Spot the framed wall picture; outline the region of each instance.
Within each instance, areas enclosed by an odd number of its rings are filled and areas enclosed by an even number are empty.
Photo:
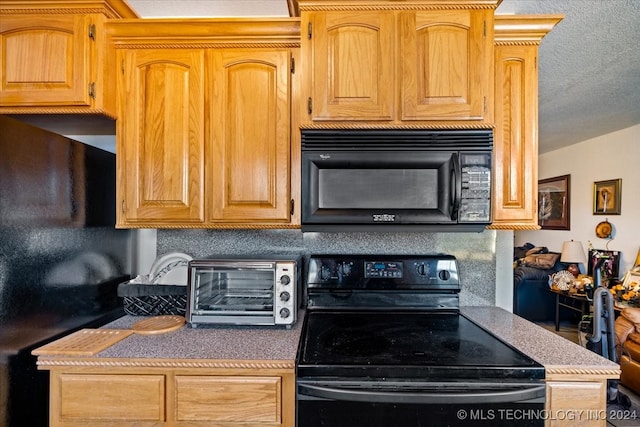
[[[542,229],[557,230],[570,230],[570,174],[556,177],[540,180],[538,182],[538,223]]]
[[[598,215],[621,215],[621,179],[614,179],[612,180],[600,181],[594,182],[593,199],[593,214]]]

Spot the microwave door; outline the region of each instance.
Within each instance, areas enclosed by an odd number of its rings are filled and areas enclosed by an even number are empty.
[[[303,193],[302,220],[305,224],[448,224],[456,221],[459,204],[460,184],[458,155],[454,152],[413,151],[388,152],[372,151],[347,152],[343,151],[329,152],[303,152]]]

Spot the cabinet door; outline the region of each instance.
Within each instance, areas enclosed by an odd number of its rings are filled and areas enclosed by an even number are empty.
[[[496,123],[494,137],[494,165],[493,228],[532,229],[538,228],[537,221],[537,161],[538,157],[537,122],[537,105],[538,105],[536,61],[538,46],[505,45],[496,47],[495,76],[496,81],[495,90],[495,111]]]
[[[51,425],[78,426],[112,426],[117,425],[158,426],[166,420],[165,397],[165,375],[111,374],[84,374],[62,373],[51,375]]]
[[[401,120],[482,120],[485,116],[486,97],[489,91],[490,79],[490,56],[493,40],[485,34],[493,11],[477,11],[463,10],[445,11],[404,12],[400,14],[400,58],[402,66],[401,77]]]
[[[118,225],[125,226],[139,222],[149,226],[154,223],[182,225],[203,222],[204,126],[204,50],[173,49],[135,50],[120,51],[118,60],[122,67],[118,83],[118,108],[119,112],[117,148],[118,190]]]
[[[207,152],[208,194],[211,198],[209,220],[213,222],[233,222],[252,223],[264,221],[288,222],[290,217],[290,60],[290,50],[230,50],[210,51],[210,65],[212,86],[210,115],[211,135]]]
[[[282,405],[282,381],[280,377],[224,376],[190,376],[176,375],[175,380],[176,400],[176,421],[207,422],[217,425],[270,426],[281,426],[283,422]]]
[[[311,120],[391,120],[393,116],[393,108],[395,88],[394,69],[394,39],[395,31],[394,14],[390,12],[365,11],[356,13],[342,12],[309,13],[310,42],[303,41],[303,45],[312,52],[309,67],[312,74],[309,84],[312,109]],[[303,32],[308,30],[303,23]]]
[[[89,94],[90,68],[92,61],[91,49],[95,49],[89,36],[90,16],[76,15],[3,15],[0,22],[0,106],[59,106],[64,105],[87,106],[91,105],[91,99]]]

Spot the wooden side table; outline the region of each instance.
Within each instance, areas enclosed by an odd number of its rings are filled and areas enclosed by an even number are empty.
[[[591,303],[584,294],[575,294],[550,288],[548,289],[555,294],[555,330],[559,331],[560,315],[560,307],[565,307],[571,310],[581,313],[582,316],[590,314]]]

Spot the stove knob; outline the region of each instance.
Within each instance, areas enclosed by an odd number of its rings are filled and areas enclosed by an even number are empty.
[[[350,275],[352,270],[352,265],[349,263],[345,262],[341,264],[340,265],[340,270],[343,276],[348,276]]]
[[[441,270],[440,272],[439,270],[438,276],[442,281],[446,281],[450,279],[451,275],[450,271],[446,270]]]
[[[281,318],[286,318],[290,316],[290,310],[287,308],[282,308],[279,313],[280,313]]]
[[[291,281],[290,277],[286,275],[282,275],[280,279],[280,282],[282,285],[286,285],[290,283]]]
[[[429,270],[428,266],[423,263],[416,266],[416,271],[419,276],[425,276],[428,274],[428,270]]]
[[[320,271],[320,278],[322,281],[326,281],[330,279],[331,275],[331,272],[329,267],[325,265],[322,265]]]
[[[290,298],[290,294],[289,293],[285,291],[280,294],[280,297],[281,301],[285,301],[283,302],[289,301]]]

